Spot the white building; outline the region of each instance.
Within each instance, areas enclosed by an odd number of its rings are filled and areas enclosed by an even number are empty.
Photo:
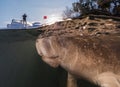
[[[34,22],[33,24],[32,22],[32,27],[35,28],[41,27],[43,25],[39,22]]]
[[[7,24],[7,29],[26,29],[37,28],[42,26],[40,22],[35,22],[31,24],[32,23],[23,23],[23,21],[21,20],[17,20],[13,19],[11,23],[12,24]]]

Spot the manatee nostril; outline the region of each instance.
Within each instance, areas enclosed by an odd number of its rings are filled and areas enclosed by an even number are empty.
[[[48,58],[54,59],[59,58],[59,56],[52,56]]]

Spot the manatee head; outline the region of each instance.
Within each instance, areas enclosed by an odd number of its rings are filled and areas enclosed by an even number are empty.
[[[58,67],[60,63],[59,58],[59,50],[58,46],[56,42],[56,38],[52,37],[48,37],[44,38],[38,38],[36,41],[36,48],[38,53],[42,58],[43,61],[49,65],[56,68],[57,67]]]

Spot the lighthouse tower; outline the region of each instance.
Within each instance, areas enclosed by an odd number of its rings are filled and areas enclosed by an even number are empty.
[[[26,21],[27,15],[25,14],[22,15],[23,20],[22,20],[25,28],[27,28],[27,19]]]

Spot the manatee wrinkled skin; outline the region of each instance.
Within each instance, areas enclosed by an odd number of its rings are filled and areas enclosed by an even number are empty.
[[[42,60],[48,64],[53,67],[56,67],[61,66],[76,78],[83,78],[88,80],[89,81],[99,85],[102,87],[120,87],[120,37],[118,36],[104,36],[100,37],[88,36],[81,37],[83,36],[52,36],[48,37],[38,38],[36,41],[36,48],[39,55],[42,56]]]

